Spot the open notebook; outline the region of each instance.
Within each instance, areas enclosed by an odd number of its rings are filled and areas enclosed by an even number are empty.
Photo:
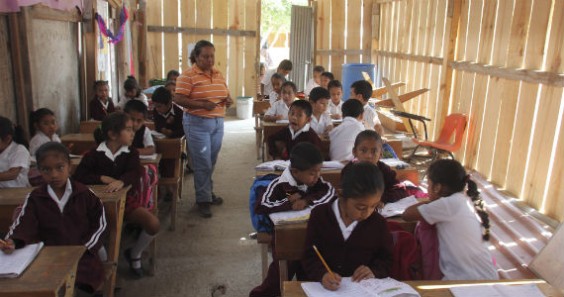
[[[326,290],[319,282],[310,282],[302,283],[302,288],[308,297],[392,297],[396,296],[409,297],[416,297],[421,296],[410,286],[391,278],[377,279],[369,279],[354,283],[350,277],[344,277],[342,279],[340,288],[335,291]]]
[[[401,199],[396,202],[392,203],[387,203],[381,211],[380,214],[385,218],[397,216],[401,215],[407,208],[420,202],[412,195],[413,196],[406,197]]]
[[[15,250],[12,254],[5,254],[0,251],[0,278],[13,278],[17,277],[22,274],[35,258],[38,254],[44,245],[42,241],[41,243],[27,245],[23,248]]]
[[[274,225],[279,225],[299,223],[309,220],[312,207],[307,208],[302,210],[296,211],[290,211],[278,212],[269,214],[269,216],[272,221]]]

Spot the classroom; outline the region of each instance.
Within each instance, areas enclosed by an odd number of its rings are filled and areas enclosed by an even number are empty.
[[[564,55],[564,0],[0,0],[0,296],[237,296],[322,296],[350,289],[349,276],[368,280],[390,276],[411,286],[421,296],[477,296],[489,288],[510,288],[512,296],[564,296],[564,258],[560,257],[564,239]],[[386,261],[378,264],[363,263],[353,273],[334,257],[335,243],[323,242],[313,230],[323,209],[336,216],[335,224],[324,221],[321,231],[334,230],[345,249],[375,217],[387,226],[375,244],[386,246]],[[83,195],[92,209],[33,228],[52,231],[70,226],[81,228],[85,216],[91,221],[88,236],[70,240],[70,230],[59,238],[29,237],[30,209],[41,194],[52,199],[50,207],[62,215]],[[452,201],[458,193],[467,209],[475,241],[452,243],[458,234],[441,222],[438,208],[439,202]],[[35,258],[17,278],[5,278],[2,262],[23,249],[39,248]],[[481,276],[467,277],[448,270],[452,261],[466,269]],[[403,209],[387,217],[384,205]],[[458,190],[445,181],[460,175]],[[472,257],[480,268],[472,268],[462,255]],[[55,215],[37,212],[36,220]],[[372,156],[362,144],[374,144]],[[366,207],[368,216],[352,214]],[[308,171],[317,177],[307,182]]]

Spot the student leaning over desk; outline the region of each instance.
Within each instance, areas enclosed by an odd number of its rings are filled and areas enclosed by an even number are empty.
[[[30,155],[25,146],[25,140],[23,136],[23,130],[18,126],[16,127],[9,119],[0,116],[0,188],[29,187],[28,175],[30,164]]]

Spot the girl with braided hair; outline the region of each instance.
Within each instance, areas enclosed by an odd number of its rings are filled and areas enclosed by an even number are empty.
[[[498,279],[498,275],[485,242],[489,240],[489,230],[490,226],[489,219],[475,182],[470,179],[462,165],[457,160],[439,160],[432,163],[428,170],[428,192],[430,201],[422,203],[409,207],[402,216],[404,220],[418,220],[436,227],[439,246],[439,266],[444,280],[475,280]],[[462,191],[467,188],[466,194]]]

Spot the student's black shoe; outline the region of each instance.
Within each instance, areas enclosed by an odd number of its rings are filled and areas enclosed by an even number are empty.
[[[198,203],[198,211],[201,217],[206,218],[211,218],[212,216],[210,205],[212,203]]]
[[[216,196],[213,192],[212,194],[212,202],[210,202],[214,205],[221,205],[223,202],[224,201],[222,197]]]
[[[131,256],[131,249],[128,249],[124,251],[124,255],[129,264],[130,270],[131,271],[133,276],[137,279],[144,277],[144,272],[142,268],[143,267],[138,268],[134,268],[133,266],[133,262],[137,261],[141,261],[141,258],[133,259]]]

